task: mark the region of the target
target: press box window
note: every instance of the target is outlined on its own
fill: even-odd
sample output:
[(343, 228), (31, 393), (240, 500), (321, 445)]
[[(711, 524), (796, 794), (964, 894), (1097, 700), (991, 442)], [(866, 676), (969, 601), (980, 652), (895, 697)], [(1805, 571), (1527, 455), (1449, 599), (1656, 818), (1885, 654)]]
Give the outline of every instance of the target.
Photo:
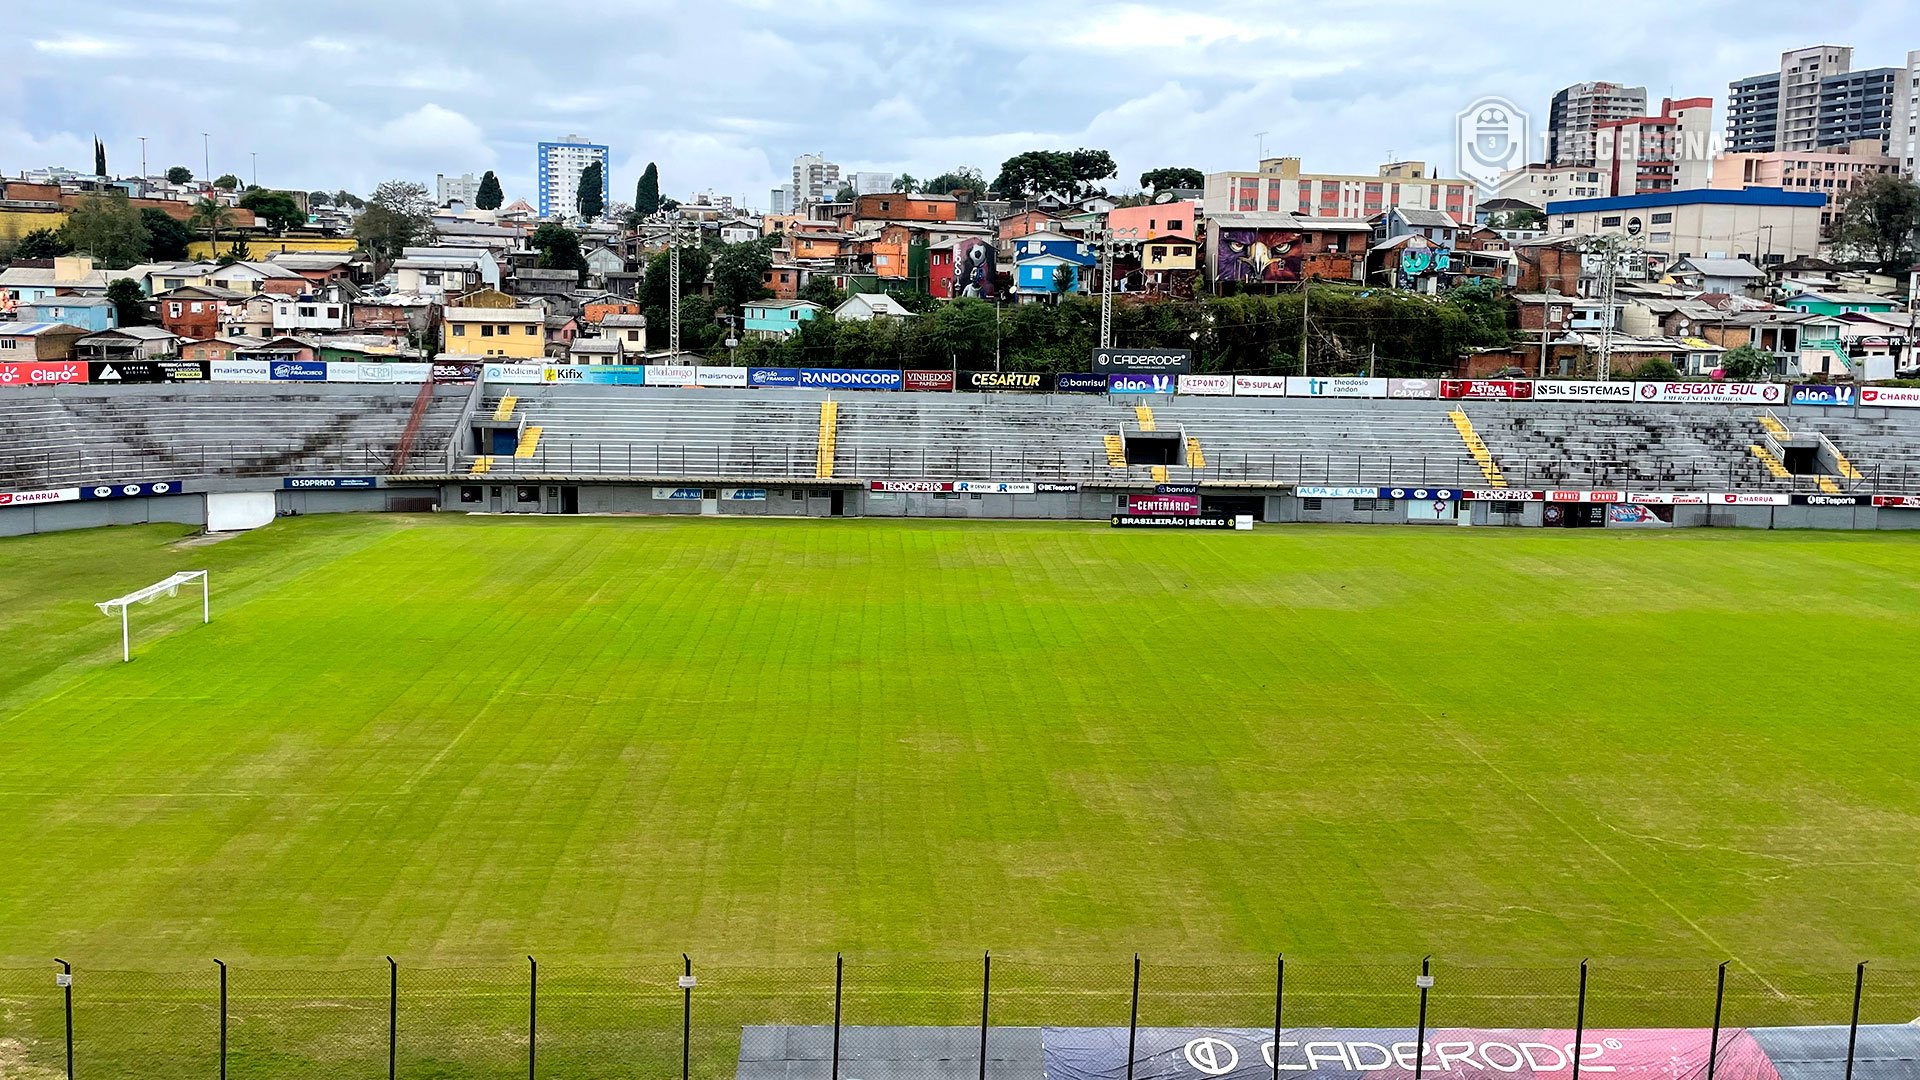
[(481, 486), (469, 485), (461, 487), (459, 497), (460, 503), (478, 503), (482, 499)]
[(1393, 507), (1393, 500), (1380, 498), (1360, 498), (1354, 500), (1354, 511), (1359, 512), (1374, 512), (1391, 511)]
[(516, 488), (516, 500), (521, 503), (534, 503), (539, 501), (539, 488), (531, 486), (521, 486)]
[(1524, 503), (1516, 501), (1496, 501), (1491, 504), (1491, 513), (1500, 516), (1518, 516), (1523, 512)]
[(1319, 498), (1304, 498), (1302, 501), (1302, 507), (1303, 511), (1312, 512), (1320, 512), (1323, 508), (1323, 500)]

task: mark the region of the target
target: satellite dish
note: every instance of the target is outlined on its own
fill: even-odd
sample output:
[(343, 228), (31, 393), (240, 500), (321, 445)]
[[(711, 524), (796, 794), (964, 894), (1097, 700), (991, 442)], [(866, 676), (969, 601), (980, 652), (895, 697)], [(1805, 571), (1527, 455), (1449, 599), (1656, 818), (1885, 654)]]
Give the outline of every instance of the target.
[(1155, 195), (1153, 202), (1157, 204), (1162, 204), (1174, 201), (1175, 197), (1174, 193), (1170, 191), (1162, 192)]

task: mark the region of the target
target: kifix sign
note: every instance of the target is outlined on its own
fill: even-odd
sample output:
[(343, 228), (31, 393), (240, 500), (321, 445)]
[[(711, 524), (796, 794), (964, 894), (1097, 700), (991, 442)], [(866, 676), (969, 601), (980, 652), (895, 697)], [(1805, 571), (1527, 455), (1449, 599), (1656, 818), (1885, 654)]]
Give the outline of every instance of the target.
[(1191, 352), (1183, 349), (1129, 350), (1107, 348), (1093, 350), (1092, 365), (1094, 372), (1109, 375), (1120, 373), (1145, 374), (1182, 374), (1190, 371)]
[(974, 371), (962, 373), (961, 388), (972, 391), (995, 392), (1045, 392), (1052, 390), (1052, 380), (1046, 375), (1030, 372), (999, 372)]
[(1534, 383), (1521, 380), (1441, 380), (1439, 387), (1439, 397), (1447, 399), (1478, 400), (1532, 400)]
[(1153, 375), (1116, 374), (1108, 376), (1108, 392), (1114, 394), (1174, 394), (1177, 387), (1176, 376), (1171, 374)]
[(802, 368), (799, 372), (799, 386), (806, 388), (875, 390), (899, 390), (902, 385), (902, 373), (898, 370), (839, 368)]
[(1136, 495), (1128, 496), (1127, 513), (1137, 515), (1173, 515), (1196, 516), (1201, 512), (1201, 501), (1197, 495)]
[[(1233, 517), (1218, 515), (1145, 515), (1128, 513), (1110, 515), (1110, 526), (1118, 528), (1224, 529), (1229, 530), (1234, 528)], [(1121, 1029), (1123, 1036), (1126, 1029)]]

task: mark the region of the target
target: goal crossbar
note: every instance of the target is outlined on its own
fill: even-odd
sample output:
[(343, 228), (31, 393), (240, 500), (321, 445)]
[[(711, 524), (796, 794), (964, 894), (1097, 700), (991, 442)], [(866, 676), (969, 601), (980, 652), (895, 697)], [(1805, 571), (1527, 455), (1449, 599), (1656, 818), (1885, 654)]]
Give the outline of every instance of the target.
[(96, 607), (105, 615), (111, 616), (118, 611), (122, 624), (123, 662), (130, 661), (130, 641), (127, 609), (136, 604), (150, 602), (162, 595), (175, 596), (180, 588), (197, 580), (203, 589), (203, 624), (210, 622), (210, 592), (208, 571), (202, 570), (177, 572), (161, 581), (120, 597), (96, 603)]

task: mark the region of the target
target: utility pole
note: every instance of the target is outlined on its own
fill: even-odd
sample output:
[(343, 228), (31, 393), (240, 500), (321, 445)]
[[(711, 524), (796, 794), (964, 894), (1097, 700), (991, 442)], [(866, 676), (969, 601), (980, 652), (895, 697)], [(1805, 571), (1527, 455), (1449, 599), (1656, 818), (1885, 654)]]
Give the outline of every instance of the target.
[(141, 176), (143, 180), (147, 177), (147, 137), (141, 136), (139, 139), (141, 146)]
[[(1557, 294), (1543, 290), (1542, 297), (1542, 319), (1541, 338), (1537, 377), (1543, 379), (1548, 377), (1548, 367), (1550, 343), (1551, 297)], [(1547, 286), (1543, 280), (1542, 289), (1547, 290)]]
[(211, 186), (213, 179), (210, 166), (210, 134), (203, 131), (203, 182)]
[(1138, 252), (1137, 230), (1127, 230), (1122, 234), (1103, 228), (1094, 233), (1089, 245), (1097, 257), (1101, 281), (1100, 348), (1112, 348), (1112, 283), (1114, 254)]
[(1299, 356), (1300, 376), (1305, 377), (1308, 373), (1308, 344), (1310, 291), (1308, 281), (1303, 277), (1301, 283), (1302, 305), (1302, 317), (1299, 348)]
[(686, 247), (692, 247), (698, 243), (697, 232), (692, 236), (685, 234), (682, 221), (676, 220), (669, 224), (667, 243), (670, 255), (670, 362), (677, 361), (681, 353), (680, 309), (682, 285), (681, 250)]
[(250, 152), (251, 164), (251, 178), (250, 187), (258, 187), (257, 162), (257, 152)]
[(1601, 298), (1603, 307), (1599, 356), (1597, 361), (1596, 378), (1605, 381), (1611, 379), (1611, 367), (1618, 299), (1618, 285), (1622, 262), (1641, 250), (1633, 238), (1624, 237), (1619, 234), (1607, 234), (1594, 238), (1586, 250), (1598, 253), (1602, 260), (1601, 270)]

